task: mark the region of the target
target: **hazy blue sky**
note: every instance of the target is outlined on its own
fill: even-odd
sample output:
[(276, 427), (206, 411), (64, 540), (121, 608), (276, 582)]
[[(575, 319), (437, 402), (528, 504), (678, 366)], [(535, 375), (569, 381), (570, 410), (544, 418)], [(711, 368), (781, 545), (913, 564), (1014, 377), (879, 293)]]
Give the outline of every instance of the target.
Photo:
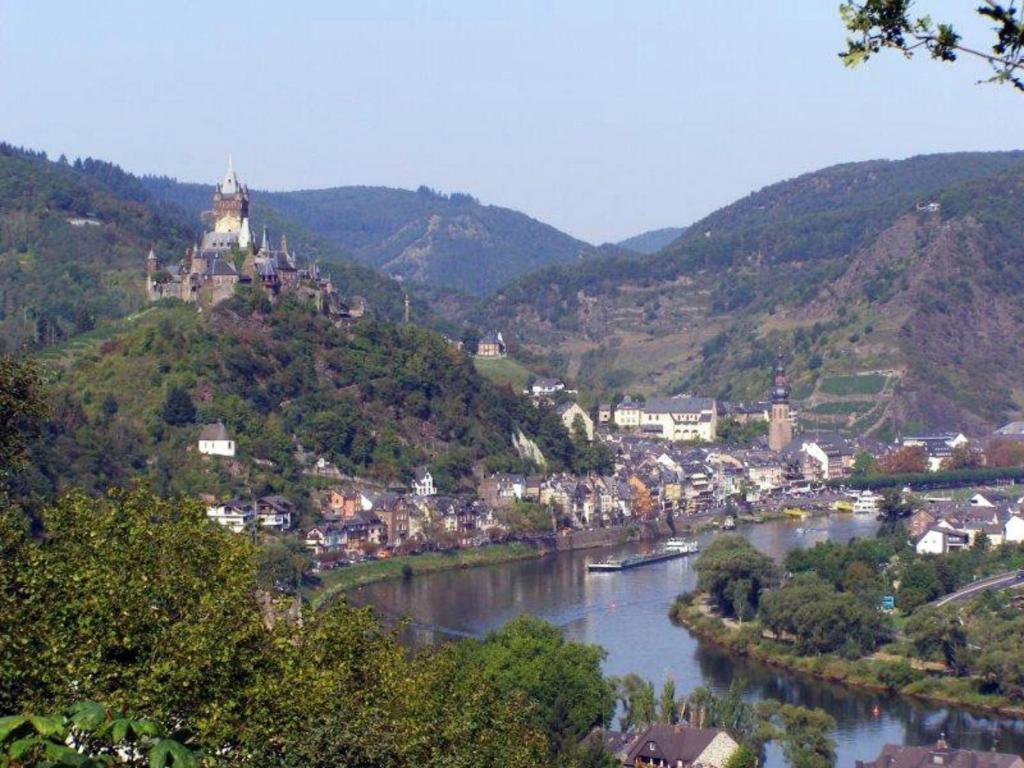
[[(480, 2), (433, 0), (429, 2), (54, 2), (0, 1), (0, 138), (71, 157), (92, 154), (132, 170), (212, 183), (221, 173), (229, 152), (242, 178), (253, 187), (287, 189), (359, 184), (467, 190), (485, 202), (517, 208), (591, 242), (617, 239), (654, 227), (685, 224), (759, 187), (830, 163), (952, 150), (1020, 148), (1024, 97), (1004, 87), (974, 85), (987, 71), (979, 65), (946, 66), (923, 60), (906, 63), (891, 54), (857, 71), (844, 70), (835, 55), (844, 39), (835, 0), (777, 0), (766, 2)], [(971, 4), (962, 0), (920, 0), (921, 9), (969, 22)]]

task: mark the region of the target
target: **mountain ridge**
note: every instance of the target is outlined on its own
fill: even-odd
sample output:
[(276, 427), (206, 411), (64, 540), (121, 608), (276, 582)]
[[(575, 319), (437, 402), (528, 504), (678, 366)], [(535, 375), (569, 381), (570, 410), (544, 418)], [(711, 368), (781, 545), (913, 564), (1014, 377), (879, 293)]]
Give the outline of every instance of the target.
[[(627, 390), (643, 394), (694, 390), (728, 399), (756, 399), (766, 392), (773, 353), (780, 348), (790, 357), (797, 400), (808, 406), (807, 425), (891, 435), (907, 428), (957, 426), (981, 432), (1020, 412), (1024, 404), (1013, 381), (1024, 369), (1014, 354), (1000, 354), (1006, 371), (993, 371), (973, 349), (992, 355), (1024, 330), (1024, 320), (1001, 286), (1016, 284), (1016, 272), (1024, 263), (1016, 220), (1023, 217), (1024, 152), (960, 153), (837, 165), (765, 187), (707, 216), (668, 246), (654, 255), (590, 260), (574, 270), (552, 267), (514, 283), (478, 306), (473, 317), (481, 325), (506, 329), (506, 336), (538, 355), (543, 351), (596, 397), (608, 398)], [(852, 395), (839, 401), (824, 391), (845, 375), (888, 370), (873, 408), (862, 407)], [(896, 253), (903, 266), (875, 266), (867, 254), (873, 246)], [(903, 283), (904, 272), (916, 270), (946, 276), (948, 283), (936, 285), (934, 280)], [(981, 310), (988, 305), (1013, 318), (1009, 325), (987, 320)], [(964, 273), (950, 254), (959, 248), (971, 269)], [(985, 385), (970, 384), (969, 370), (985, 370)], [(944, 226), (956, 232), (954, 240), (939, 238)], [(904, 218), (915, 223), (914, 237), (906, 235)], [(954, 322), (940, 322), (940, 305)], [(917, 267), (904, 264), (915, 253)]]
[[(532, 217), (509, 208), (481, 204), (475, 197), (462, 193), (442, 194), (423, 185), (415, 191), (377, 186), (358, 185), (322, 189), (254, 192), (254, 216), (284, 217), (342, 250), (350, 258), (396, 279), (481, 296), (525, 274), (554, 263), (573, 264), (608, 253), (623, 253), (615, 246), (593, 246)], [(197, 214), (206, 209), (206, 200), (198, 194), (204, 185), (151, 176), (142, 181), (152, 193)]]

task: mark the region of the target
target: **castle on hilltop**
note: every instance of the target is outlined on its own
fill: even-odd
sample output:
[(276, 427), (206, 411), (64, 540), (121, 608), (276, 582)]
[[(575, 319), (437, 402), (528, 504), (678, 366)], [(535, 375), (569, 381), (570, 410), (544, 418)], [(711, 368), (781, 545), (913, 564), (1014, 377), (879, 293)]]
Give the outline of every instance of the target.
[(212, 198), (213, 229), (204, 233), (199, 241), (185, 252), (184, 259), (175, 264), (163, 265), (152, 248), (146, 259), (148, 301), (175, 298), (190, 303), (214, 305), (232, 296), (238, 283), (260, 286), (272, 301), (284, 291), (294, 291), (314, 299), (319, 310), (337, 319), (357, 318), (365, 313), (365, 301), (357, 297), (344, 302), (336, 291), (329, 274), (323, 276), (314, 261), (300, 267), (295, 252), (289, 250), (286, 235), (281, 235), (279, 247), (272, 247), (265, 225), (258, 245), (250, 229), (248, 188), (239, 181), (230, 160), (223, 181), (215, 188)]

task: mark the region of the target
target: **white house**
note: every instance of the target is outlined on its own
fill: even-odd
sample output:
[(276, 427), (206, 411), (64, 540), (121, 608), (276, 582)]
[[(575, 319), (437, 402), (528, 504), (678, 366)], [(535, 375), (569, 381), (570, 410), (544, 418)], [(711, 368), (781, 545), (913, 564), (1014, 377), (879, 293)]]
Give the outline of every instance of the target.
[(1004, 526), (1004, 535), (1003, 539), (1005, 543), (1020, 543), (1024, 542), (1024, 518), (1018, 513), (1009, 517)]
[(415, 471), (413, 483), (413, 489), (416, 496), (424, 497), (436, 495), (436, 491), (432, 475), (426, 467), (420, 467)]
[(531, 386), (531, 394), (536, 397), (554, 394), (565, 389), (564, 383), (557, 379), (551, 378), (537, 378)]
[(291, 528), (294, 516), (294, 506), (291, 501), (281, 495), (268, 495), (258, 499), (255, 504), (257, 520), (261, 528), (279, 531), (284, 531)]
[(224, 425), (219, 422), (204, 426), (199, 435), (198, 446), (199, 452), (208, 455), (215, 455), (231, 457), (235, 456), (236, 448), (235, 442), (231, 440)]
[(253, 504), (249, 502), (244, 502), (236, 498), (222, 504), (208, 507), (206, 512), (208, 519), (226, 527), (237, 534), (252, 527), (256, 513)]
[(640, 404), (627, 396), (617, 405), (614, 411), (613, 420), (618, 427), (627, 428), (634, 428), (640, 426), (641, 408)]
[(915, 548), (918, 554), (942, 554), (968, 547), (969, 539), (968, 533), (934, 525), (926, 531), (916, 544)]

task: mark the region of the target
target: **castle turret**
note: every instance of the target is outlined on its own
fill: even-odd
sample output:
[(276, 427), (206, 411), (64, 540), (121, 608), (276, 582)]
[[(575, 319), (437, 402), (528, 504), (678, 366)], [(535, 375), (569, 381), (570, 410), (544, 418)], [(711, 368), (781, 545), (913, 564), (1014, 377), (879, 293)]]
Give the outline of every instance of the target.
[(153, 247), (150, 248), (146, 261), (147, 275), (150, 277), (154, 276), (159, 269), (159, 263)]
[(780, 351), (776, 362), (771, 393), (771, 405), (769, 421), (769, 448), (776, 452), (782, 451), (792, 440), (792, 425), (790, 419), (789, 399), (790, 391), (783, 361), (782, 353)]
[(229, 156), (227, 171), (223, 179), (216, 189), (213, 196), (214, 231), (220, 233), (240, 232), (244, 220), (248, 218), (248, 190), (239, 180), (233, 168), (233, 164)]
[(242, 221), (238, 237), (238, 245), (241, 250), (245, 251), (249, 249), (252, 243), (251, 234), (248, 217), (244, 217)]

